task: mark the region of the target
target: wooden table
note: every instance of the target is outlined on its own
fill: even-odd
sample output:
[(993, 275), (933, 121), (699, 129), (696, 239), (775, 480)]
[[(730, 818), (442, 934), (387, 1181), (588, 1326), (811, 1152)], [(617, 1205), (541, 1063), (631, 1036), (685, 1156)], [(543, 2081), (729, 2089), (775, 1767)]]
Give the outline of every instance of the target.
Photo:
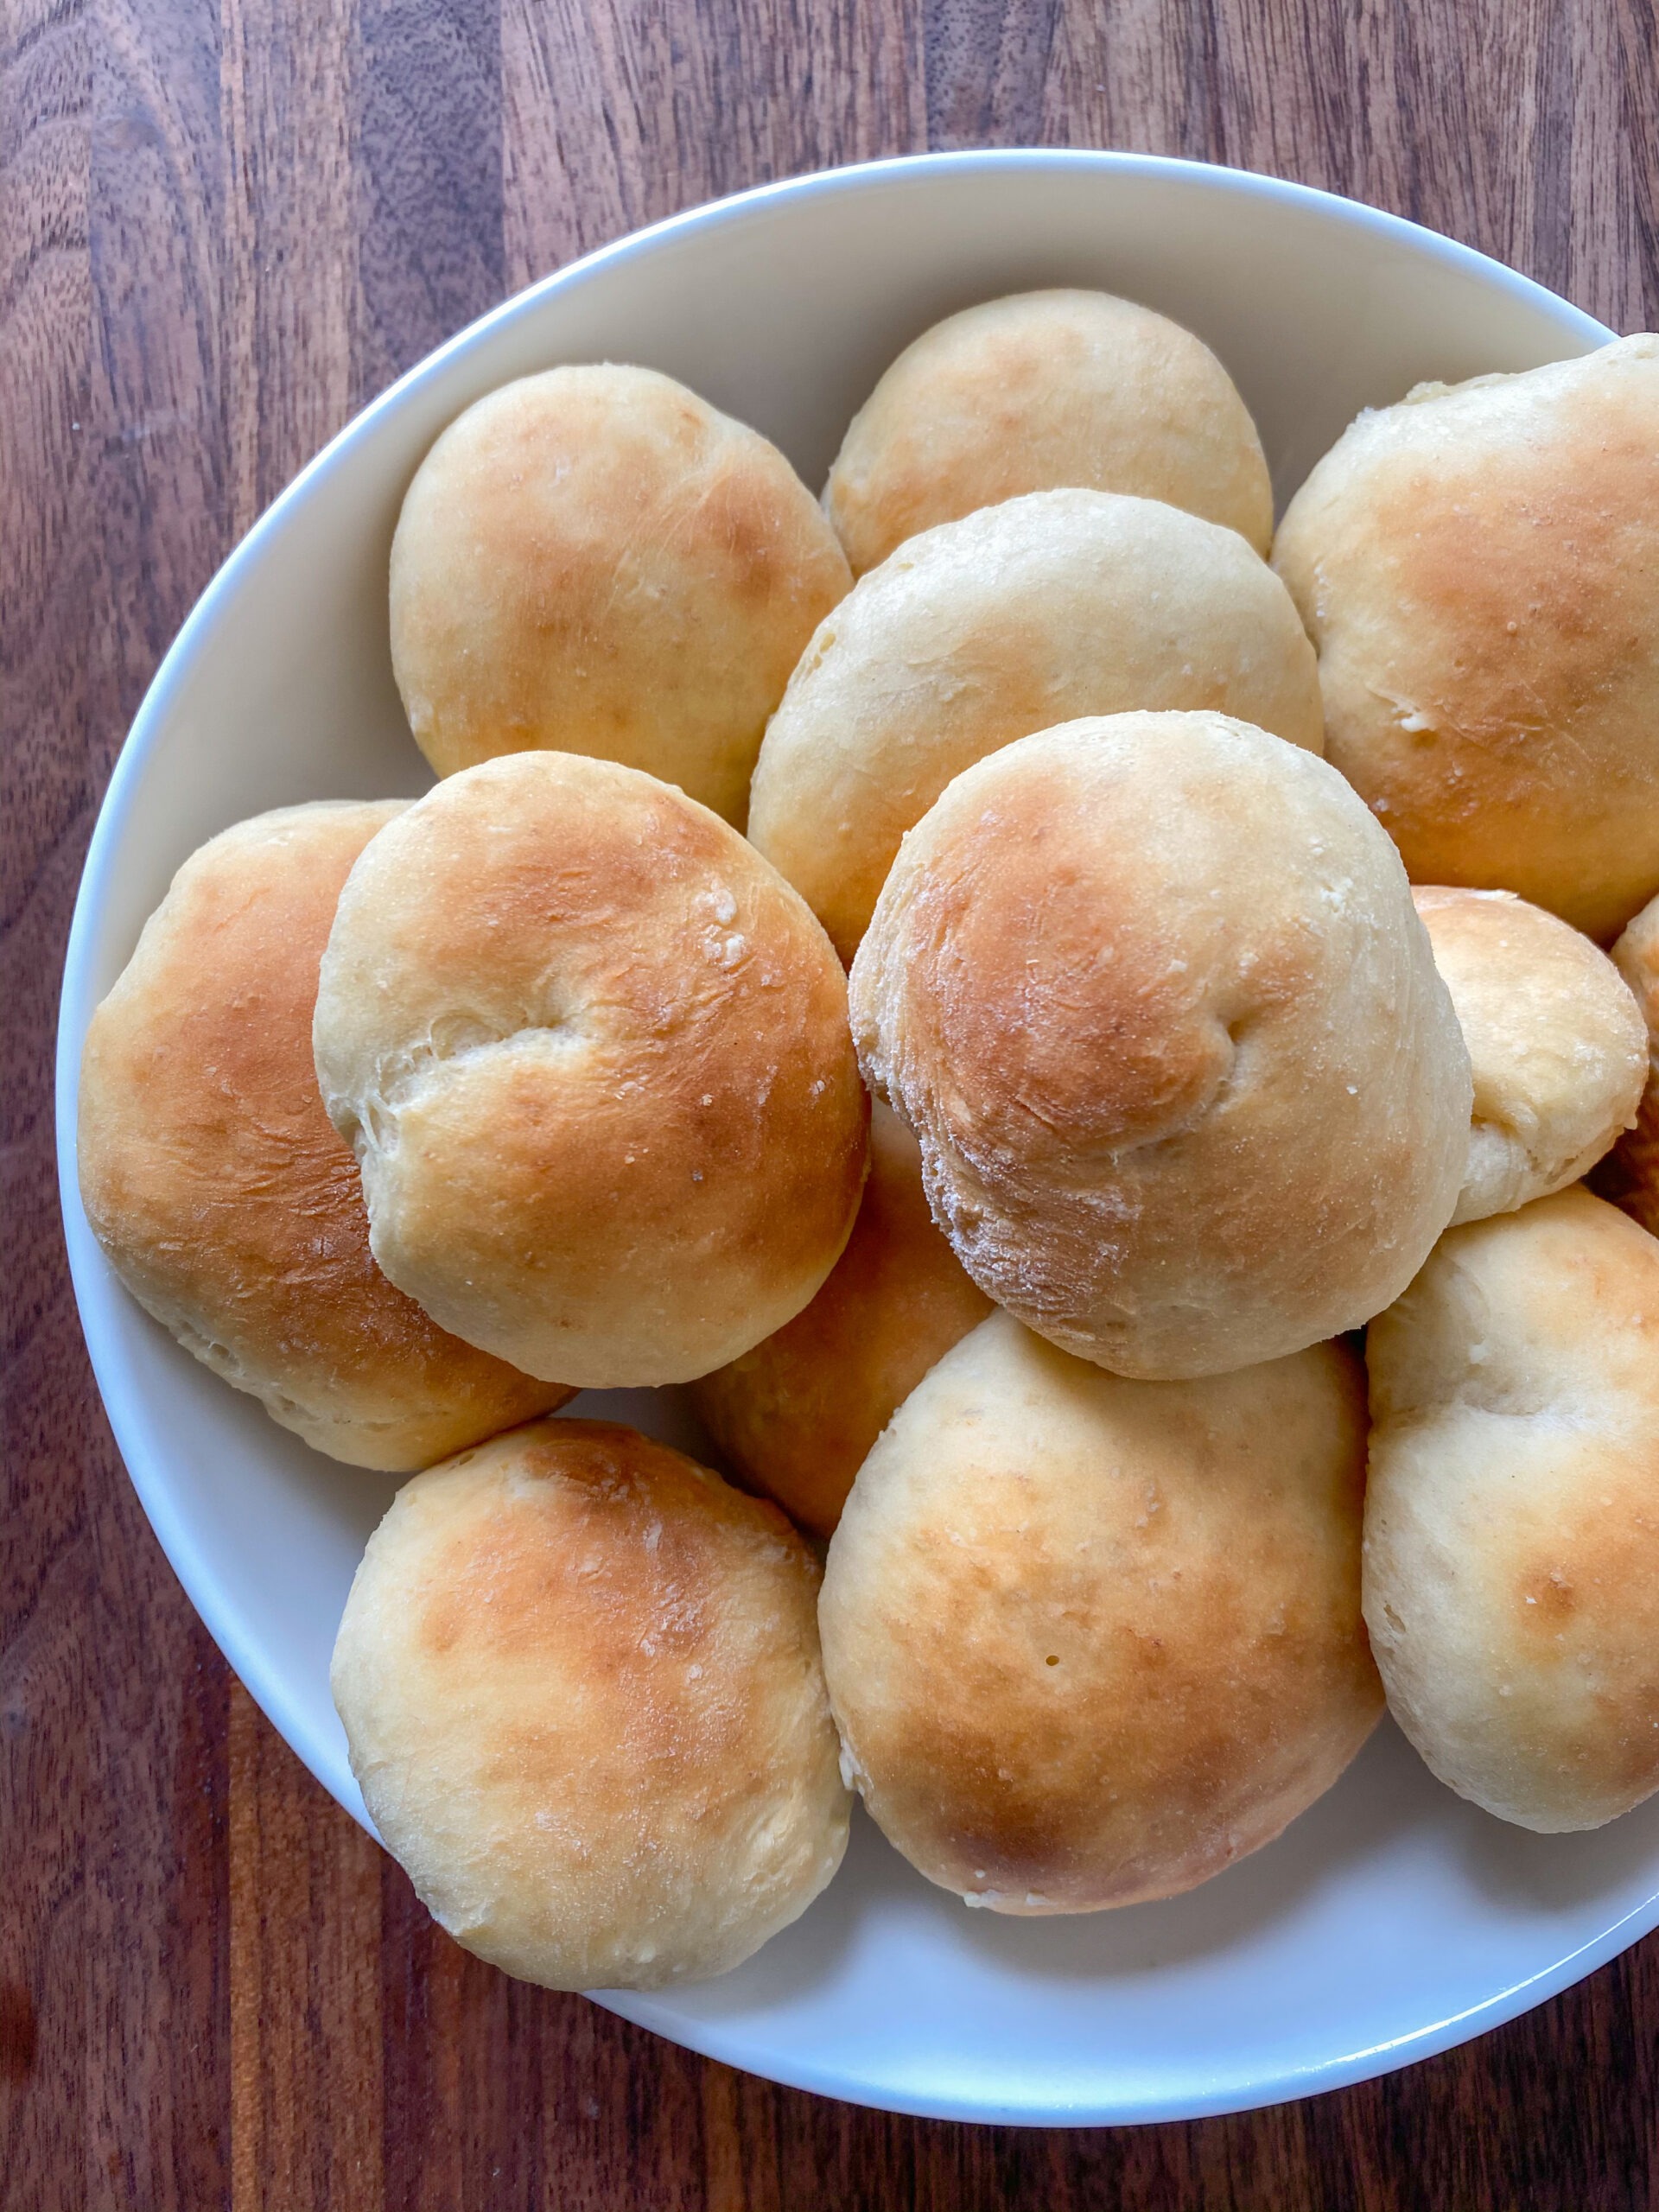
[(770, 178), (924, 147), (1030, 143), (1152, 149), (1300, 177), (1399, 211), (1499, 255), (1624, 330), (1653, 322), (1659, 283), (1659, 63), (1653, 0), (12, 0), (0, 68), (3, 343), (0, 343), (0, 709), (4, 718), (3, 1107), (6, 1494), (0, 1577), (3, 1770), (0, 1812), (0, 2202), (18, 2212), (105, 2206), (128, 2212), (520, 2212), (520, 2208), (1154, 2208), (1169, 2212), (1338, 2212), (1348, 2206), (1630, 2212), (1659, 2202), (1659, 1938), (1527, 2018), (1459, 2052), (1357, 2090), (1234, 2120), (1112, 2133), (1049, 2133), (909, 2123), (789, 2093), (690, 2056), (586, 2004), (509, 1983), (435, 1932), (402, 1878), (302, 1772), (229, 1675), (164, 1565), (122, 1471), (93, 1392), (66, 1277), (54, 1185), (49, 1080), (58, 969), (80, 860), (111, 761), (158, 658), (222, 556), (308, 455), (397, 373), (481, 310), (575, 254), (677, 208)]

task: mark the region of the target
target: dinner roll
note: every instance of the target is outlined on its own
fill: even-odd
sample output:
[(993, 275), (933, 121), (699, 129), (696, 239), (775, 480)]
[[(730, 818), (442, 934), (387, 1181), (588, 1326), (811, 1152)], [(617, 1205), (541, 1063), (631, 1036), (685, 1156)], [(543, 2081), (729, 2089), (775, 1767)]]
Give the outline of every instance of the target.
[(1375, 1725), (1383, 1702), (1359, 1617), (1359, 1548), (1365, 1428), (1362, 1371), (1346, 1347), (1330, 1344), (1224, 1377), (1162, 1385), (1126, 1381), (1076, 1360), (996, 1313), (949, 1352), (905, 1402), (861, 1468), (831, 1546), (820, 1606), (825, 1672), (849, 1771), (882, 1831), (927, 1878), (975, 1904), (1015, 1914), (1088, 1910), (1168, 1897), (1199, 1883), (1271, 1840), (1335, 1781)]
[(727, 1972), (798, 1916), (832, 1878), (845, 1849), (849, 1808), (819, 1663), (816, 1562), (776, 1507), (745, 1497), (680, 1454), (616, 1424), (563, 1420), (533, 1423), (459, 1456), (404, 1485), (371, 1540), (349, 1595), (334, 1651), (331, 1682), (365, 1801), (383, 1839), (435, 1916), (462, 1945), (512, 1974), (553, 1988), (654, 1987)]
[(1643, 1022), (1646, 1042), (1643, 1090), (1634, 1125), (1593, 1173), (1593, 1186), (1652, 1233), (1659, 1236), (1659, 899), (1654, 899), (1630, 922), (1612, 949), (1612, 960), (1634, 995)]
[(1611, 962), (1588, 939), (1552, 915), (1508, 893), (1432, 886), (1413, 893), (1469, 1051), (1474, 1084), (1473, 1123), (1463, 1185), (1452, 1219), (1459, 1224), (1510, 1211), (1579, 1179), (1634, 1121), (1647, 1068), (1646, 1036), (1637, 1003)]
[(324, 1112), (313, 1070), (310, 1033), (319, 965), (341, 886), (359, 854), (404, 804), (314, 803), (264, 814), (218, 835), (185, 862), (86, 1033), (79, 1096), (78, 1165), (84, 1209), (105, 1253), (135, 1298), (195, 1357), (318, 1450), (353, 1465), (405, 1472), (564, 1401), (569, 1390), (533, 1379), (444, 1332), (374, 1265), (356, 1166)]
[(504, 753), (544, 747), (620, 760), (660, 776), (741, 825), (750, 775), (765, 724), (814, 627), (848, 588), (851, 575), (828, 523), (783, 454), (756, 431), (720, 413), (673, 379), (641, 367), (563, 366), (513, 382), (472, 405), (439, 439), (410, 484), (391, 556), (391, 612), (393, 668), (416, 739), (441, 776)]
[(1372, 1427), (1365, 1532), (1364, 1611), (1393, 1714), (1437, 1776), (1461, 1795), (1507, 1821), (1547, 1834), (1599, 1826), (1649, 1795), (1659, 1779), (1659, 1243), (1611, 1206), (1578, 1186), (1446, 1236), (1407, 1294), (1367, 1332)]
[(1329, 758), (1349, 777), (1400, 846), (1413, 880), (1510, 889), (1605, 941), (1659, 888), (1659, 337), (1623, 339), (1584, 359), (1457, 385), (1423, 385), (1397, 405), (1362, 415), (1313, 472), (1284, 516), (1274, 556), (1319, 649)]
[(968, 1271), (991, 1298), (1058, 1344), (1124, 1375), (1160, 1380), (1216, 1373), (1276, 1357), (1360, 1324), (1403, 1290), (1451, 1217), (1466, 1157), (1471, 1087), (1467, 1055), (1395, 851), (1341, 778), (1313, 754), (1218, 715), (1192, 711), (1082, 720), (1021, 740), (963, 772), (906, 838), (851, 970), (851, 1017), (867, 1077), (919, 1135), (929, 1201)]
[(990, 1302), (969, 1278), (931, 1217), (922, 1186), (920, 1154), (915, 1137), (889, 1109), (879, 1104), (871, 1117), (869, 1173), (856, 1221), (842, 1256), (814, 1300), (797, 1318), (754, 1349), (691, 1386), (696, 1407), (724, 1457), (745, 1484), (772, 1497), (810, 1531), (826, 1537), (833, 1531), (858, 1468), (893, 1412), (937, 1360), (991, 1311)]
[(841, 1254), (864, 1177), (867, 1105), (848, 1033), (843, 978), (831, 947), (801, 899), (732, 828), (680, 792), (632, 768), (563, 753), (514, 754), (461, 772), (410, 808), (365, 850), (346, 881), (323, 961), (314, 1033), (317, 1070), (329, 1115), (357, 1154), (379, 1265), (445, 1327), (527, 1370), (594, 1388), (683, 1382), (746, 1351), (805, 1306)]
[(845, 960), (850, 961), (903, 837), (959, 772), (1014, 739), (1081, 715), (1139, 709), (1216, 708), (1318, 752), (1323, 739), (1316, 659), (1288, 594), (1236, 533), (1154, 500), (1072, 488), (1033, 493), (921, 533), (866, 576), (818, 630), (766, 731), (753, 787), (748, 834), (818, 913)]
[(1196, 336), (1147, 308), (1096, 291), (1055, 289), (993, 300), (950, 316), (925, 333), (894, 360), (849, 426), (827, 483), (823, 503), (856, 575), (876, 565), (913, 533), (1023, 493), (1074, 485), (1166, 501), (1236, 531), (1264, 554), (1272, 534), (1272, 492), (1259, 438), (1247, 410), (1222, 364)]

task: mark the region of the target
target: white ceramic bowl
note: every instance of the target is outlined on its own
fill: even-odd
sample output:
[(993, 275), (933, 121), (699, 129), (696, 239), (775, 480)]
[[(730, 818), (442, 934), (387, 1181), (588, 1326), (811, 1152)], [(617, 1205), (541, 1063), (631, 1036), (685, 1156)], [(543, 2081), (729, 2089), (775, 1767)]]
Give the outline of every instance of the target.
[[(1353, 203), (1231, 171), (1128, 156), (1012, 151), (893, 162), (767, 188), (676, 219), (575, 264), (467, 329), (358, 417), (275, 505), (212, 582), (156, 677), (116, 771), (90, 849), (67, 959), (59, 1069), (60, 1151), (70, 1261), (92, 1360), (118, 1444), (161, 1543), (231, 1664), (300, 1757), (358, 1820), (365, 1817), (326, 1684), (330, 1645), (356, 1560), (393, 1486), (315, 1457), (174, 1345), (120, 1291), (91, 1237), (76, 1195), (75, 1090), (83, 1029), (180, 861), (211, 832), (262, 809), (313, 797), (413, 793), (429, 780), (406, 729), (389, 667), (386, 555), (404, 486), (436, 432), (479, 394), (546, 364), (605, 358), (655, 365), (770, 435), (816, 486), (854, 409), (902, 344), (948, 310), (1007, 291), (1063, 283), (1103, 287), (1154, 305), (1202, 334), (1233, 372), (1257, 419), (1282, 499), (1362, 405), (1394, 400), (1417, 380), (1527, 366), (1588, 350), (1610, 334), (1559, 299), (1476, 254)], [(1386, 1726), (1337, 1789), (1265, 1852), (1178, 1901), (1081, 1919), (1014, 1922), (969, 1911), (911, 1872), (861, 1817), (843, 1873), (803, 1920), (737, 1973), (699, 1988), (601, 2000), (681, 2043), (782, 2082), (907, 2113), (1046, 2124), (1141, 2120), (1221, 2113), (1351, 2082), (1458, 2043), (1567, 1986), (1659, 1922), (1659, 1799), (1594, 1835), (1540, 1839), (1500, 1825), (1444, 1791)], [(604, 1402), (664, 1434), (686, 1419), (673, 1395), (623, 1394)]]

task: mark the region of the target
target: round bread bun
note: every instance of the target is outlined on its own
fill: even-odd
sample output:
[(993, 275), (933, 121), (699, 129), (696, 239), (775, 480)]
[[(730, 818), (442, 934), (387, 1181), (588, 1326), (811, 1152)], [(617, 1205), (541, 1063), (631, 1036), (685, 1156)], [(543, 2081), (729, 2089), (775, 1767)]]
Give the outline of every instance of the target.
[(315, 1027), (315, 1064), (329, 1115), (358, 1155), (378, 1262), (443, 1326), (530, 1372), (596, 1388), (684, 1382), (734, 1357), (793, 1318), (829, 1274), (849, 1233), (864, 1176), (868, 1107), (847, 1029), (844, 979), (830, 944), (803, 902), (734, 829), (675, 789), (616, 763), (543, 752), (508, 756), (449, 778), (389, 825), (350, 873), (323, 958)]
[(1125, 1376), (1164, 1380), (1215, 1373), (1272, 1358), (1357, 1325), (1399, 1295), (1452, 1216), (1466, 1156), (1471, 1090), (1468, 1058), (1396, 853), (1343, 779), (1313, 754), (1214, 713), (1132, 714), (1073, 722), (1017, 741), (961, 774), (906, 840), (851, 970), (851, 1018), (867, 1078), (919, 1135), (928, 1199), (967, 1270), (994, 1300), (1065, 1348)]
[(620, 1425), (563, 1419), (533, 1423), (455, 1458), (404, 1486), (371, 1540), (349, 1595), (334, 1650), (331, 1683), (365, 1802), (383, 1839), (438, 1922), (465, 1947), (516, 1976), (553, 1988), (656, 1987), (727, 1972), (798, 1916), (834, 1876), (846, 1846), (849, 1808), (818, 1658), (816, 1561), (776, 1507), (745, 1497), (684, 1457)]
[(1217, 709), (1318, 753), (1323, 739), (1316, 658), (1288, 594), (1236, 533), (1157, 501), (1080, 489), (1032, 493), (921, 533), (865, 577), (819, 628), (766, 731), (753, 787), (748, 835), (812, 905), (845, 960), (850, 962), (903, 838), (957, 773), (1014, 739), (1079, 716), (1141, 709)]
[(1428, 932), (1437, 967), (1450, 993), (1471, 1062), (1475, 1099), (1469, 1154), (1452, 1223), (1460, 1224), (1511, 1211), (1580, 1179), (1634, 1121), (1647, 1069), (1646, 1033), (1632, 995), (1605, 954), (1560, 919), (1506, 893), (1425, 886), (1414, 891), (1414, 902)]
[(1314, 470), (1285, 515), (1273, 555), (1319, 649), (1328, 753), (1398, 842), (1414, 881), (1510, 889), (1605, 943), (1659, 889), (1659, 338), (1640, 334), (1577, 360), (1454, 386), (1422, 385), (1397, 405), (1362, 415)]
[(1635, 917), (1612, 948), (1612, 960), (1635, 998), (1645, 1032), (1644, 1085), (1634, 1125), (1594, 1171), (1592, 1185), (1651, 1233), (1659, 1236), (1659, 900), (1656, 897)]
[(1017, 1914), (1092, 1910), (1167, 1897), (1190, 1888), (1269, 1841), (1336, 1781), (1381, 1715), (1382, 1698), (1359, 1617), (1359, 1552), (1365, 1428), (1363, 1373), (1353, 1353), (1331, 1344), (1230, 1376), (1171, 1385), (1128, 1382), (1078, 1362), (996, 1313), (948, 1353), (906, 1402), (862, 1466), (831, 1545), (820, 1606), (825, 1672), (849, 1771), (883, 1833), (927, 1878), (975, 1904)]
[(468, 1443), (565, 1402), (570, 1389), (534, 1379), (444, 1332), (374, 1264), (356, 1165), (325, 1114), (314, 1073), (310, 1036), (319, 965), (340, 888), (359, 853), (404, 804), (319, 802), (264, 814), (219, 834), (185, 861), (86, 1033), (79, 1096), (78, 1166), (84, 1210), (107, 1257), (137, 1300), (201, 1362), (315, 1448), (350, 1465), (401, 1472), (423, 1467)]
[(1612, 949), (1612, 963), (1635, 995), (1648, 1045), (1642, 1092), (1634, 1128), (1623, 1136), (1590, 1179), (1593, 1188), (1659, 1237), (1659, 898), (1651, 898)]
[(1367, 1332), (1372, 1427), (1365, 1527), (1364, 1612), (1394, 1716), (1436, 1775), (1459, 1794), (1502, 1818), (1545, 1834), (1597, 1827), (1659, 1788), (1659, 1515), (1654, 1510), (1659, 1452), (1659, 1243), (1609, 1205), (1576, 1186), (1510, 1213), (1449, 1231), (1408, 1294)]
[(724, 1458), (745, 1484), (772, 1497), (810, 1532), (825, 1538), (833, 1532), (858, 1469), (893, 1414), (938, 1359), (991, 1312), (990, 1302), (967, 1275), (927, 1210), (918, 1141), (890, 1109), (877, 1104), (871, 1119), (869, 1172), (856, 1222), (842, 1256), (815, 1299), (794, 1320), (742, 1357), (692, 1385), (693, 1402)]
[(813, 630), (851, 582), (846, 562), (818, 506), (776, 447), (671, 378), (642, 367), (563, 366), (512, 383), (474, 404), (439, 439), (411, 481), (397, 527), (390, 571), (393, 668), (416, 741), (440, 776), (504, 753), (543, 747), (617, 760), (664, 778), (741, 826), (751, 772), (766, 722)]
[(824, 505), (856, 575), (875, 566), (914, 533), (1021, 494), (1075, 485), (1162, 500), (1236, 531), (1259, 552), (1267, 552), (1272, 532), (1272, 488), (1256, 429), (1225, 369), (1198, 337), (1151, 309), (1096, 290), (1056, 289), (1012, 296), (971, 307), (932, 327), (897, 357), (850, 424), (825, 486)]

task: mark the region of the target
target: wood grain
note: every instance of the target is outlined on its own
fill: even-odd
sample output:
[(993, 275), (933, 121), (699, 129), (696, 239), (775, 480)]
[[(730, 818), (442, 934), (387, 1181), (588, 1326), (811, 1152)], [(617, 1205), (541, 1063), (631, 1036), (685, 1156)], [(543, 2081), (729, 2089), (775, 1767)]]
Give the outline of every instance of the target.
[(926, 147), (1003, 143), (1116, 145), (1236, 162), (1356, 194), (1483, 246), (1626, 329), (1659, 321), (1659, 40), (1647, 0), (6, 0), (0, 33), (0, 732), (3, 741), (0, 1118), (5, 1443), (0, 1601), (0, 2201), (10, 2209), (265, 2212), (909, 2207), (1283, 2212), (1493, 2208), (1630, 2212), (1659, 2202), (1659, 1944), (1650, 1941), (1562, 1999), (1466, 2050), (1352, 2092), (1222, 2122), (1113, 2133), (1044, 2133), (910, 2123), (785, 2092), (676, 2050), (586, 2005), (507, 1983), (435, 1932), (405, 1884), (302, 1771), (226, 1673), (162, 1562), (118, 1465), (93, 1393), (66, 1282), (53, 1184), (50, 1083), (56, 975), (81, 855), (122, 734), (176, 626), (238, 534), (356, 406), (504, 293), (639, 223), (767, 178)]

